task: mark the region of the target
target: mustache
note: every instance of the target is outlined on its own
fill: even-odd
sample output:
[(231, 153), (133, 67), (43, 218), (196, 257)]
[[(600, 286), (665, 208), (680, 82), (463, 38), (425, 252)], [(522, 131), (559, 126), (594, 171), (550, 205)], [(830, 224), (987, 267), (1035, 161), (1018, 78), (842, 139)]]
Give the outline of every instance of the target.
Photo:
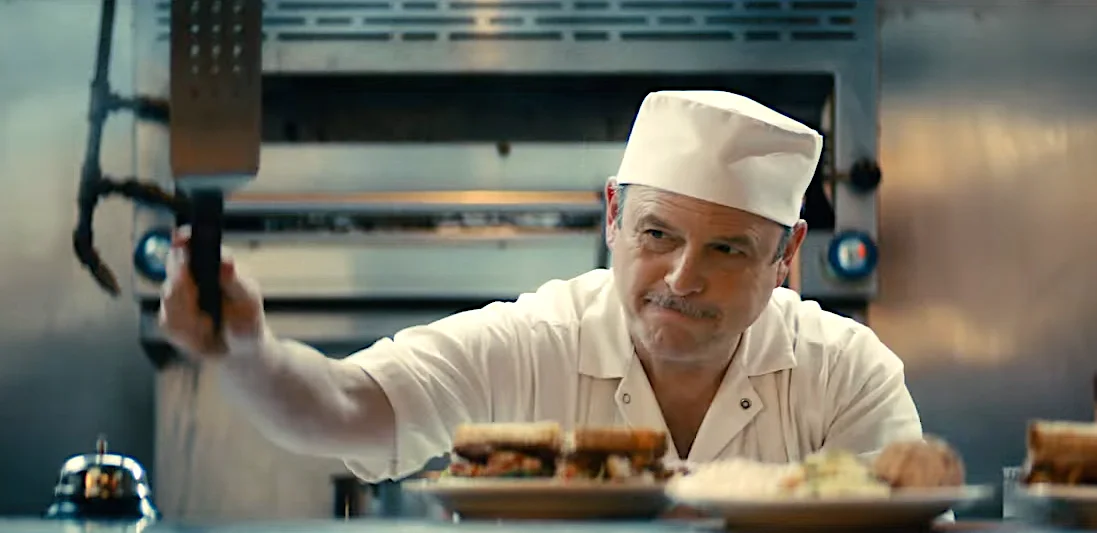
[(647, 294), (644, 298), (645, 302), (678, 312), (690, 317), (706, 319), (714, 319), (719, 317), (719, 311), (709, 306), (697, 304), (689, 301), (681, 297), (663, 293), (653, 292)]

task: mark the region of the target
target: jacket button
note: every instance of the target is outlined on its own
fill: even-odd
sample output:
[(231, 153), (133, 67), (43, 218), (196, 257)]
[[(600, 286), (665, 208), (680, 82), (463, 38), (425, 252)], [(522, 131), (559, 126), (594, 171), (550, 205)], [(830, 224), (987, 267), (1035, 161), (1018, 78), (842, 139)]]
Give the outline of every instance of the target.
[(744, 409), (750, 409), (752, 405), (752, 402), (747, 398), (742, 398), (740, 402), (740, 406)]
[(622, 395), (622, 400), (625, 404), (629, 404), (631, 401), (631, 396), (627, 393), (626, 393)]

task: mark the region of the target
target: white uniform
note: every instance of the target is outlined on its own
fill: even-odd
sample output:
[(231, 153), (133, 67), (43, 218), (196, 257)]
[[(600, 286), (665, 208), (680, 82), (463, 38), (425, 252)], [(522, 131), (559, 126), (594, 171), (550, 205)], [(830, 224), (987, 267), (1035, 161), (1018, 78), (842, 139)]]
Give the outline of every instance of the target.
[[(451, 435), (456, 425), (466, 422), (525, 422), (556, 419), (566, 428), (584, 424), (666, 427), (659, 407), (627, 333), (624, 312), (608, 270), (596, 270), (567, 281), (553, 281), (511, 303), (497, 303), (404, 331), (350, 357), (383, 387), (396, 413), (397, 443), (392, 457), (352, 457), (346, 463), (356, 474), (369, 481), (406, 476), (451, 448)], [(767, 308), (746, 332), (687, 458), (692, 464), (737, 456), (774, 462), (796, 461), (826, 446), (871, 455), (891, 440), (921, 437), (920, 419), (904, 381), (903, 364), (868, 328), (852, 320), (821, 310), (816, 303), (802, 301), (794, 291), (776, 288)], [(679, 457), (672, 445), (667, 458)]]

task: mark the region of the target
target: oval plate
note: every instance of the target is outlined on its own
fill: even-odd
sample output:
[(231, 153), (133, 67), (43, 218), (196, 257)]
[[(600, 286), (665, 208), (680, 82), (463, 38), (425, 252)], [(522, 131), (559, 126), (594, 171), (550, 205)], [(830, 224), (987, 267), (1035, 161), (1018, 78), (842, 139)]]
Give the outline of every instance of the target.
[(1097, 529), (1097, 487), (1037, 483), (1030, 485), (1018, 484), (1015, 493), (1024, 510), (1024, 514), (1043, 522), (1066, 528)]
[(822, 499), (757, 499), (702, 497), (690, 495), (676, 495), (672, 489), (670, 496), (674, 501), (723, 518), (729, 527), (763, 529), (798, 527), (823, 528), (845, 528), (925, 526), (949, 511), (967, 506), (994, 495), (993, 486), (964, 486), (958, 487), (923, 489), (901, 489), (893, 491), (889, 496), (873, 497), (837, 497)]
[(551, 479), (490, 479), (442, 478), (438, 480), (416, 480), (403, 483), (405, 489), (432, 497), (448, 510), (466, 519), (592, 520), (601, 519), (647, 519), (657, 517), (670, 506), (662, 484), (650, 483), (609, 483), (566, 481)]

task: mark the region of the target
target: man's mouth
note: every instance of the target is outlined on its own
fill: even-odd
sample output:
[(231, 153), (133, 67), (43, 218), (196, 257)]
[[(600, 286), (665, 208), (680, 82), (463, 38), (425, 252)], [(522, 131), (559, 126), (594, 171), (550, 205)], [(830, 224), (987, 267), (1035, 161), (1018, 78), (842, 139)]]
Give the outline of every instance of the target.
[(644, 303), (662, 311), (668, 311), (681, 316), (694, 319), (708, 319), (715, 318), (716, 314), (715, 312), (692, 303), (682, 298), (678, 297), (660, 294), (655, 294), (645, 295)]

